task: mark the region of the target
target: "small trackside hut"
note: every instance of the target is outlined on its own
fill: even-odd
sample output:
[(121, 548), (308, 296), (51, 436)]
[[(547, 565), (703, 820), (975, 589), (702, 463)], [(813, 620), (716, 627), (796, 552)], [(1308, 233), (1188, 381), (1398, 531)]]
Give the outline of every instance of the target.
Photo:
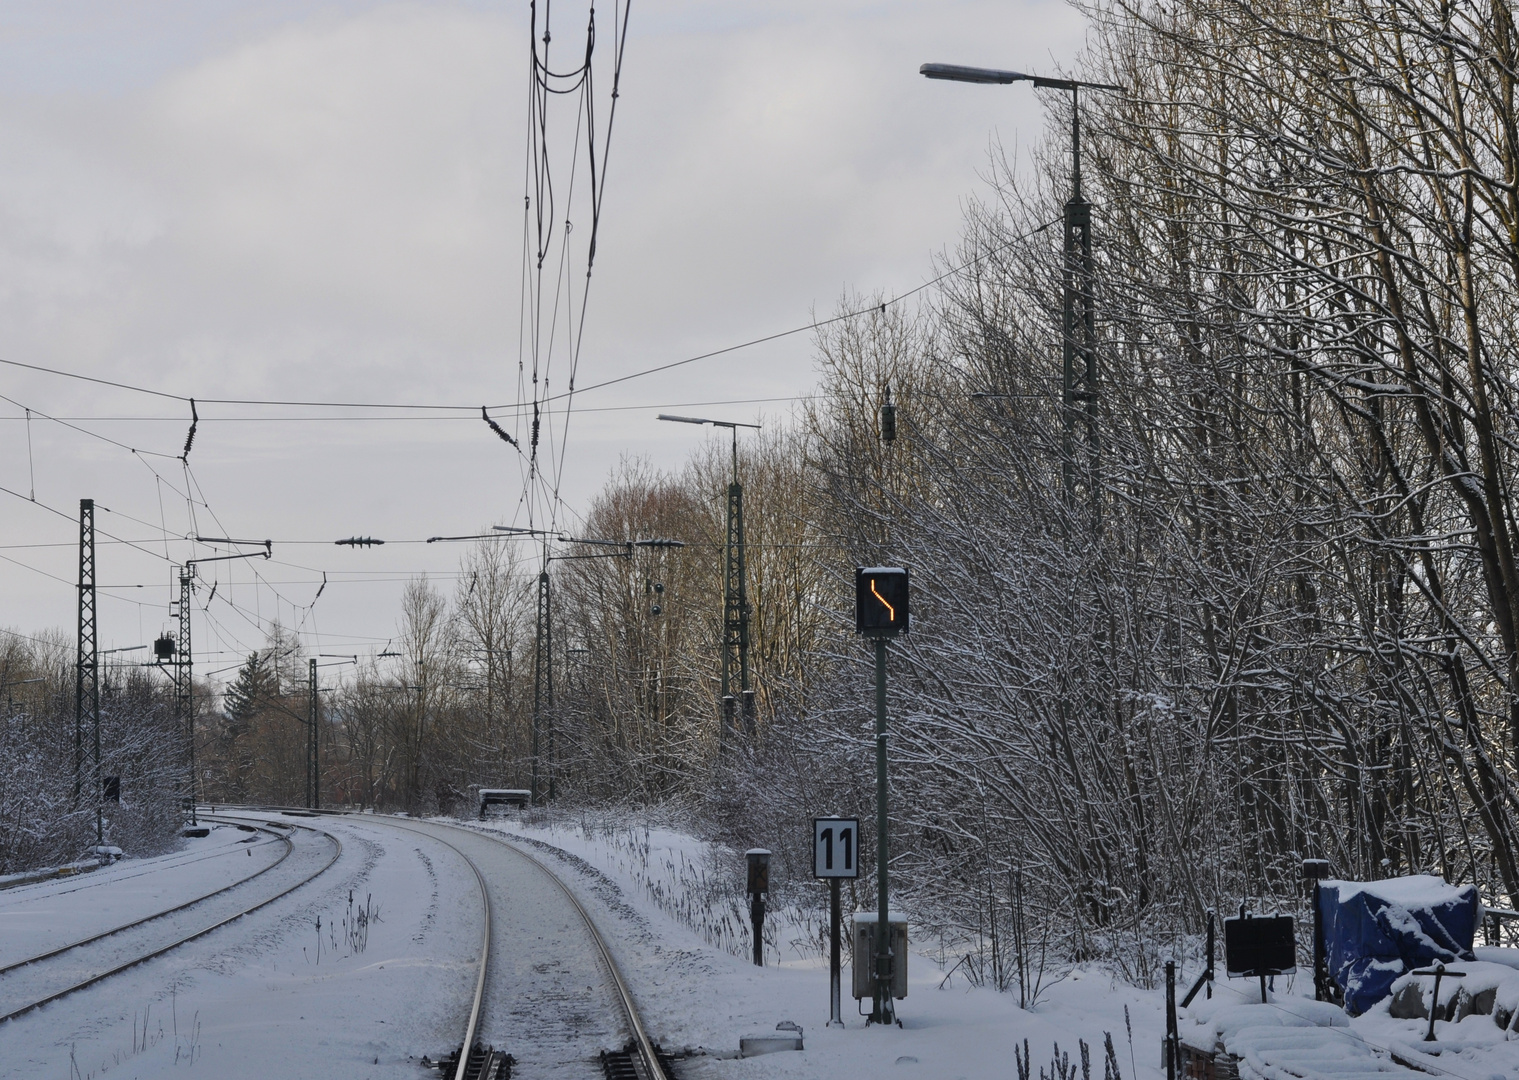
[(497, 805), (515, 808), (525, 808), (531, 805), (532, 791), (525, 789), (504, 789), (482, 788), (478, 790), (479, 800), (479, 818), (485, 819), (488, 807)]

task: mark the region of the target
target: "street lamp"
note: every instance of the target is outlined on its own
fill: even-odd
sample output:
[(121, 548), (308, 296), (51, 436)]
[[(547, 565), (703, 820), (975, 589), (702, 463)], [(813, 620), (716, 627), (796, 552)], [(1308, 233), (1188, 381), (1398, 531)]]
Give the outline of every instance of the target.
[(740, 427), (758, 430), (761, 425), (664, 414), (659, 414), (657, 420), (727, 428), (732, 432), (732, 452), (733, 478), (727, 494), (724, 581), (724, 630), (721, 677), (722, 714), (719, 732), (720, 752), (724, 751), (734, 724), (733, 667), (738, 667), (740, 693), (746, 733), (753, 736), (755, 727), (755, 704), (750, 682), (749, 655), (749, 608), (746, 597), (742, 497), (742, 488), (738, 478), (737, 431)]
[(1124, 92), (1122, 86), (1080, 80), (1041, 77), (1019, 72), (931, 62), (920, 66), (920, 73), (930, 79), (981, 84), (1009, 84), (1021, 81), (1031, 81), (1035, 87), (1070, 91), (1072, 103), (1071, 145), (1072, 149), (1071, 195), (1064, 207), (1064, 258), (1062, 304), (1062, 446), (1064, 487), (1068, 496), (1074, 492), (1074, 420), (1079, 401), (1085, 414), (1088, 444), (1096, 452), (1096, 405), (1098, 397), (1097, 347), (1091, 242), (1091, 207), (1081, 193), (1079, 89)]
[(45, 677), (40, 676), (18, 680), (0, 679), (0, 684), (5, 688), (7, 696), (7, 720), (13, 714), (13, 703), (11, 693), (11, 687), (45, 682)]

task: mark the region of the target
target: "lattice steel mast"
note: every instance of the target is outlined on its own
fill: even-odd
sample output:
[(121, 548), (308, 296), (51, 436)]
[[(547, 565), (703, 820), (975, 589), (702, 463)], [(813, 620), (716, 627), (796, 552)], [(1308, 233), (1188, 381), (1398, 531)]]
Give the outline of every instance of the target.
[(309, 699), (308, 703), (309, 712), (306, 753), (306, 804), (308, 808), (319, 809), (318, 732), (318, 719), (319, 713), (317, 675), (317, 660), (313, 657), (308, 660), (309, 668), (308, 687)]
[(97, 843), (103, 843), (101, 771), (100, 712), (94, 511), (94, 499), (80, 499), (80, 521), (77, 646), (76, 669), (74, 794), (75, 806), (81, 803), (84, 756), (83, 733), (86, 719), (92, 726), (94, 803), (96, 807)]
[(193, 670), (191, 632), (191, 600), (194, 566), (186, 563), (179, 571), (178, 627), (175, 661), (176, 715), (183, 727), (186, 741), (187, 779), (186, 797), (192, 824), (197, 823), (196, 810), (196, 766), (194, 734)]
[(1064, 208), (1062, 304), (1062, 477), (1066, 495), (1074, 495), (1077, 485), (1075, 428), (1079, 418), (1086, 430), (1092, 494), (1096, 495), (1099, 440), (1097, 409), (1099, 386), (1098, 353), (1091, 230), (1091, 205), (1083, 198), (1081, 186), (1079, 89), (1123, 92), (1122, 86), (1078, 80), (1040, 77), (1014, 71), (929, 62), (919, 68), (921, 74), (931, 79), (984, 84), (1009, 84), (1021, 81), (1031, 81), (1035, 87), (1070, 91), (1072, 107), (1072, 192)]
[[(727, 428), (732, 432), (732, 458), (733, 478), (728, 488), (725, 513), (723, 634), (721, 652), (721, 706), (719, 722), (719, 751), (724, 754), (737, 728), (737, 715), (741, 710), (745, 734), (752, 736), (756, 730), (755, 696), (751, 686), (749, 659), (749, 625), (751, 610), (747, 600), (742, 492), (738, 474), (737, 433), (739, 428), (759, 429), (760, 425), (664, 414), (659, 414), (659, 420)], [(738, 697), (733, 696), (735, 670), (737, 674)]]
[[(746, 589), (742, 487), (738, 477), (736, 426), (733, 430), (733, 479), (727, 489), (724, 573), (724, 630), (721, 683), (724, 735), (725, 740), (737, 727), (736, 711), (741, 711), (744, 733), (753, 735), (755, 727), (754, 695), (750, 683), (749, 650), (749, 608)], [(734, 668), (738, 671), (738, 710), (732, 693)]]
[[(530, 784), (533, 804), (539, 804), (543, 771), (547, 772), (547, 797), (551, 802), (556, 794), (553, 764), (554, 750), (553, 711), (552, 632), (550, 578), (546, 565), (538, 580), (534, 673), (534, 701), (531, 732), (531, 747), (532, 767)], [(543, 742), (547, 743), (548, 767), (545, 771), (541, 766), (541, 747)], [(544, 736), (545, 723), (547, 727), (546, 740)]]

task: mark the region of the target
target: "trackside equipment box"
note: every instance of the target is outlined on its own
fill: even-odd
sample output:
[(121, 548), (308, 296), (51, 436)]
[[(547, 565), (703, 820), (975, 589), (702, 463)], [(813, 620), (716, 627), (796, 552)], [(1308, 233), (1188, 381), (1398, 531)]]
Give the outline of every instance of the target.
[[(853, 914), (852, 936), (853, 946), (852, 991), (855, 1000), (872, 999), (874, 992), (874, 979), (876, 960), (876, 929), (878, 917), (876, 912), (857, 912)], [(889, 914), (892, 952), (892, 997), (903, 1000), (907, 995), (907, 969), (908, 925), (906, 919), (893, 912)]]

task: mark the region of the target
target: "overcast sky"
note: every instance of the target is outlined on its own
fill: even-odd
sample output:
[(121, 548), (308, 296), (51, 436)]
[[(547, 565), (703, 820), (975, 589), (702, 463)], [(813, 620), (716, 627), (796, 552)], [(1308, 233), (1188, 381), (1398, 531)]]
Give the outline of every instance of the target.
[[(518, 401), (529, 56), (527, 2), (391, 4), (336, 0), (10, 0), (0, 12), (0, 358), (191, 397), (480, 406)], [(928, 59), (1046, 71), (1069, 64), (1082, 42), (1082, 22), (1059, 0), (850, 2), (846, 0), (633, 0), (578, 376), (581, 387), (795, 326), (832, 309), (843, 291), (902, 293), (931, 277), (933, 256), (956, 244), (965, 200), (979, 196), (994, 141), (1022, 159), (1043, 134), (1042, 106), (1029, 89), (927, 82), (916, 71)], [(272, 562), (205, 564), (195, 626), (198, 674), (237, 664), (277, 616), (321, 652), (366, 653), (392, 637), (404, 578), (424, 570), (450, 589), (462, 547), (398, 542), (522, 521), (518, 457), (474, 413), (204, 405), (188, 473), (178, 460), (190, 418), (186, 403), (0, 364), (0, 487), (0, 571), (0, 627), (74, 629), (78, 499), (98, 500), (98, 528), (139, 547), (99, 540), (101, 648), (146, 644), (167, 627), (172, 565), (192, 555), (190, 534), (274, 539)], [(807, 334), (577, 396), (560, 491), (568, 508), (582, 508), (623, 454), (673, 469), (711, 430), (654, 422), (659, 410), (778, 422), (814, 383)], [(584, 50), (585, 3), (553, 3), (556, 68)], [(571, 116), (550, 115), (551, 150), (572, 145)], [(349, 550), (331, 541), (356, 534), (388, 539), (385, 549)], [(597, 57), (611, 56), (610, 0), (602, 0)], [(598, 124), (604, 124), (609, 84), (598, 71)], [(589, 236), (579, 219), (570, 246)]]

